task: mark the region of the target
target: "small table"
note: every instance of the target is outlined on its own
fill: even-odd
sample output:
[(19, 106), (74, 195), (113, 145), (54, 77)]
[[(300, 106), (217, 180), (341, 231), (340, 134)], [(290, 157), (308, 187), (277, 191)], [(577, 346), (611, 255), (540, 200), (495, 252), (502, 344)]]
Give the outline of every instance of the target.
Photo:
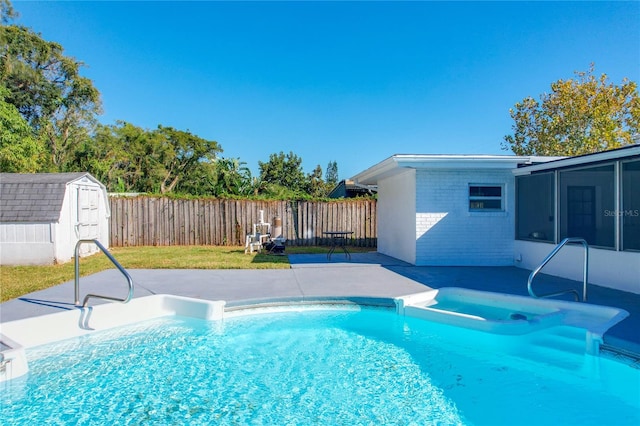
[(326, 258), (330, 260), (332, 254), (338, 246), (341, 247), (345, 254), (348, 259), (351, 260), (350, 254), (345, 245), (347, 237), (353, 234), (353, 231), (328, 231), (323, 233), (331, 238), (331, 246)]

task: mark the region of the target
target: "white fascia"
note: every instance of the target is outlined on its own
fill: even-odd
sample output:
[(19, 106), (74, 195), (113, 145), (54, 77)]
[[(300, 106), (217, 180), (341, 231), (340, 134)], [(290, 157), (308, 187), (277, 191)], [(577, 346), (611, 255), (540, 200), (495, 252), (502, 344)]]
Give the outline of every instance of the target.
[(408, 169), (444, 169), (448, 170), (509, 169), (516, 169), (518, 165), (541, 161), (549, 161), (542, 157), (503, 155), (434, 155), (430, 154), (416, 155), (397, 154), (390, 157), (353, 177), (354, 181), (361, 184), (377, 184), (378, 180), (404, 172)]
[(515, 176), (531, 174), (533, 172), (548, 170), (552, 170), (591, 163), (622, 159), (629, 157), (640, 155), (640, 144), (619, 149), (584, 155), (573, 157), (556, 159), (555, 161), (548, 162), (541, 164), (535, 164), (525, 167), (512, 170)]

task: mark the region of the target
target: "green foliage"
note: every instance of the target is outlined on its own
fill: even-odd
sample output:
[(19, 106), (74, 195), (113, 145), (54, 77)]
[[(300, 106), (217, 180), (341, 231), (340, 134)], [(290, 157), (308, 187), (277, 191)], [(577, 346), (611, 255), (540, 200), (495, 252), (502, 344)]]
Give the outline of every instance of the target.
[(305, 176), (302, 167), (302, 159), (292, 152), (286, 155), (282, 151), (277, 154), (271, 154), (268, 163), (259, 162), (260, 172), (260, 178), (257, 184), (255, 193), (275, 199), (288, 199), (292, 200), (313, 199), (320, 199), (325, 198), (334, 186), (333, 180), (337, 178), (337, 162), (330, 162), (327, 169), (330, 174), (331, 181), (323, 180), (321, 165), (317, 165), (313, 171)]
[(551, 84), (551, 93), (541, 95), (540, 101), (528, 97), (515, 105), (515, 109), (509, 110), (514, 121), (512, 135), (507, 135), (502, 145), (502, 149), (511, 149), (516, 155), (579, 155), (612, 149), (635, 143), (632, 138), (640, 132), (640, 99), (638, 95), (637, 84), (625, 79), (620, 86), (610, 83), (606, 74), (602, 74), (598, 79), (594, 74), (593, 64), (588, 72), (576, 72), (577, 79), (559, 80)]
[[(202, 139), (189, 133), (162, 126), (153, 131), (145, 130), (124, 121), (110, 126), (99, 125), (92, 139), (85, 140), (75, 152), (73, 165), (75, 169), (88, 171), (106, 185), (110, 192), (132, 192), (170, 194), (189, 194), (194, 196), (229, 197), (244, 197), (266, 199), (288, 199), (295, 200), (324, 198), (332, 187), (322, 180), (322, 168), (318, 165), (312, 173), (306, 176), (302, 172), (301, 159), (294, 154), (272, 154), (270, 164), (262, 163), (265, 173), (260, 180), (253, 178), (247, 165), (238, 158), (216, 158), (221, 149), (216, 142)], [(274, 176), (282, 176), (287, 185), (276, 182)], [(293, 181), (287, 172), (292, 170), (298, 181)], [(268, 174), (274, 170), (278, 173)]]
[(325, 178), (325, 183), (332, 188), (328, 190), (330, 190), (337, 185), (339, 181), (338, 170), (338, 166), (336, 161), (330, 161), (327, 166)]
[(251, 195), (254, 191), (251, 173), (245, 162), (243, 162), (236, 158), (221, 158), (214, 163), (215, 177), (216, 176), (213, 194), (217, 196), (234, 195)]
[[(47, 41), (26, 27), (15, 25), (1, 25), (0, 30), (0, 84), (4, 85), (8, 90), (5, 100), (16, 107), (19, 112), (32, 128), (35, 136), (46, 143), (49, 151), (49, 160), (54, 171), (66, 171), (72, 150), (87, 137), (100, 109), (100, 98), (99, 93), (90, 80), (79, 75), (82, 64), (74, 59), (63, 55), (63, 49), (60, 44)], [(5, 1), (3, 9), (9, 3)]]
[(305, 189), (305, 176), (302, 167), (302, 159), (292, 152), (286, 155), (282, 151), (277, 154), (271, 154), (268, 163), (258, 162), (260, 170), (260, 180), (266, 190), (269, 184), (274, 185), (278, 185), (289, 189), (295, 192), (303, 192)]
[(221, 149), (217, 142), (203, 139), (188, 132), (160, 126), (154, 131), (146, 130), (120, 120), (116, 125), (106, 126), (98, 126), (92, 140), (87, 140), (76, 150), (74, 158), (74, 168), (88, 171), (105, 184), (109, 190), (113, 191), (117, 189), (124, 192), (169, 193), (179, 188), (193, 190), (201, 194), (212, 194), (206, 188), (215, 185), (215, 169), (212, 165)]
[(186, 194), (218, 197), (251, 196), (254, 192), (254, 188), (253, 181), (250, 170), (246, 167), (246, 163), (234, 158), (220, 158), (212, 161), (199, 162), (197, 167), (189, 174), (189, 178), (183, 180), (176, 189), (177, 193)]
[(311, 196), (315, 198), (320, 197), (326, 196), (327, 191), (325, 183), (322, 178), (322, 168), (318, 164), (311, 174), (307, 174), (307, 185), (306, 192)]
[(148, 151), (144, 148), (148, 145), (147, 139), (148, 135), (144, 130), (125, 122), (118, 122), (118, 124), (109, 126), (99, 125), (96, 130), (92, 139), (87, 139), (76, 151), (74, 157), (74, 169), (88, 171), (107, 186), (108, 190), (113, 191), (117, 188), (119, 192), (136, 192), (147, 187), (145, 172), (140, 166), (149, 163)]
[(298, 200), (308, 198), (307, 194), (302, 191), (295, 191), (287, 187), (275, 183), (271, 183), (259, 182), (259, 187), (257, 192), (263, 199), (286, 200)]
[(44, 145), (38, 140), (32, 136), (32, 131), (29, 125), (22, 117), (14, 105), (7, 103), (4, 99), (8, 92), (6, 88), (0, 85), (0, 171), (4, 172), (21, 173), (32, 173), (41, 169), (44, 161), (45, 149)]
[(187, 178), (191, 172), (198, 168), (199, 162), (209, 162), (215, 160), (217, 154), (223, 151), (217, 142), (204, 139), (192, 134), (187, 131), (183, 131), (168, 127), (159, 126), (155, 134), (159, 143), (160, 165), (162, 166), (156, 169), (160, 174), (160, 192), (164, 194), (173, 190), (180, 180)]
[(199, 162), (192, 170), (187, 178), (181, 180), (175, 187), (175, 194), (187, 194), (198, 197), (208, 197), (215, 196), (215, 190), (217, 178), (216, 175), (216, 166), (214, 162), (210, 162)]

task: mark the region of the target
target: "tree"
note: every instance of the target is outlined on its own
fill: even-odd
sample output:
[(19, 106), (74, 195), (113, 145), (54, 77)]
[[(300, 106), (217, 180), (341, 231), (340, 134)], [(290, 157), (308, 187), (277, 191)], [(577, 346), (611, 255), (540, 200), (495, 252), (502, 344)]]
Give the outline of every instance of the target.
[(212, 161), (216, 159), (216, 155), (222, 151), (221, 147), (214, 141), (204, 139), (192, 134), (188, 131), (183, 131), (168, 127), (159, 126), (156, 132), (160, 137), (161, 146), (159, 159), (164, 168), (161, 172), (160, 192), (164, 194), (173, 190), (180, 180), (188, 176), (190, 172), (196, 168), (199, 162), (204, 161)]
[(640, 130), (640, 99), (638, 95), (637, 84), (626, 79), (619, 86), (610, 83), (606, 74), (602, 74), (598, 79), (594, 74), (593, 64), (588, 72), (575, 72), (577, 79), (559, 80), (551, 84), (551, 93), (541, 95), (540, 102), (528, 96), (509, 111), (514, 121), (512, 126), (513, 134), (505, 136), (502, 148), (506, 150), (511, 149), (516, 155), (563, 155), (572, 156), (608, 150), (634, 143), (633, 138)]
[(327, 166), (325, 178), (327, 185), (333, 188), (339, 183), (338, 171), (337, 161), (330, 161)]
[(31, 128), (18, 112), (14, 105), (5, 102), (4, 98), (8, 92), (3, 86), (0, 86), (0, 172), (27, 173), (33, 173), (39, 171), (42, 167), (45, 151), (44, 145), (40, 141), (33, 137)]
[(77, 170), (85, 170), (90, 172), (111, 190), (140, 192), (163, 193), (173, 192), (184, 181), (204, 179), (210, 183), (200, 182), (196, 185), (186, 184), (178, 189), (196, 188), (199, 194), (211, 194), (215, 181), (215, 169), (204, 165), (214, 162), (218, 153), (223, 151), (217, 142), (204, 139), (194, 135), (189, 132), (161, 126), (151, 132), (126, 122), (120, 121), (116, 125), (106, 126), (98, 126), (92, 139), (86, 141), (75, 151), (73, 168)]
[(236, 158), (222, 158), (215, 161), (214, 165), (215, 175), (215, 190), (213, 195), (250, 195), (253, 190), (251, 172), (245, 163)]
[(322, 169), (320, 165), (317, 165), (313, 172), (307, 175), (307, 188), (306, 192), (313, 197), (325, 197), (327, 194), (327, 186), (322, 178)]
[(98, 125), (92, 138), (86, 140), (75, 150), (72, 168), (76, 170), (88, 171), (104, 184), (110, 191), (119, 192), (153, 192), (154, 187), (160, 187), (155, 184), (153, 169), (157, 168), (156, 151), (152, 133), (148, 131), (123, 121), (119, 121), (114, 125)]
[(264, 186), (269, 184), (276, 185), (286, 188), (291, 191), (298, 192), (303, 192), (306, 188), (306, 181), (302, 166), (302, 159), (292, 152), (286, 155), (282, 152), (275, 154), (271, 154), (268, 162), (264, 163), (259, 161), (260, 175), (260, 180)]
[[(0, 83), (9, 89), (5, 101), (13, 104), (33, 129), (35, 135), (45, 141), (49, 149), (50, 161), (54, 169), (62, 171), (70, 159), (69, 154), (88, 136), (100, 110), (100, 94), (89, 79), (80, 76), (79, 72), (83, 64), (70, 57), (64, 56), (62, 46), (58, 43), (46, 41), (38, 34), (23, 26), (11, 25), (0, 25)], [(8, 1), (2, 0), (2, 19), (6, 21), (14, 15), (4, 12), (12, 7)]]
[(174, 192), (182, 194), (186, 194), (198, 196), (215, 196), (219, 195), (217, 192), (217, 168), (215, 162), (203, 161), (197, 164), (190, 172), (187, 179), (181, 179), (175, 187)]

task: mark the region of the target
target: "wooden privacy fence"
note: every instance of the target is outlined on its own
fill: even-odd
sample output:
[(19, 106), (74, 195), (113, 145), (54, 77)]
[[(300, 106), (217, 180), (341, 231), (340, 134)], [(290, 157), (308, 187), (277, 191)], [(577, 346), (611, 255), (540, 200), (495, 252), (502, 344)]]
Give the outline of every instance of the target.
[(168, 245), (244, 245), (246, 235), (251, 233), (253, 224), (259, 222), (259, 211), (264, 210), (264, 220), (273, 224), (275, 216), (282, 220), (282, 232), (289, 245), (325, 245), (329, 243), (323, 231), (353, 231), (350, 245), (366, 247), (375, 247), (377, 243), (376, 214), (376, 200), (349, 200), (330, 202), (231, 200), (217, 199), (186, 200), (140, 196), (132, 197), (110, 196), (111, 215), (110, 220), (110, 245), (114, 247)]

